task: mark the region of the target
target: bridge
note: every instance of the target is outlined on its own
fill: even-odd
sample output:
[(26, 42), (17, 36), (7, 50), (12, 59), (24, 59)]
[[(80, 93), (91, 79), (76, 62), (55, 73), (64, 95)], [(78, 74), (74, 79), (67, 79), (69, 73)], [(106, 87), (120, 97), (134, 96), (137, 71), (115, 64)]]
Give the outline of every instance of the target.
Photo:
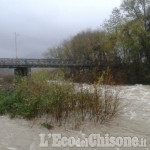
[(14, 68), (15, 70), (15, 74), (19, 74), (23, 76), (27, 76), (27, 75), (31, 70), (31, 68), (87, 68), (92, 67), (92, 63), (88, 61), (84, 62), (78, 61), (68, 60), (52, 59), (24, 59), (4, 58), (0, 58), (0, 68)]

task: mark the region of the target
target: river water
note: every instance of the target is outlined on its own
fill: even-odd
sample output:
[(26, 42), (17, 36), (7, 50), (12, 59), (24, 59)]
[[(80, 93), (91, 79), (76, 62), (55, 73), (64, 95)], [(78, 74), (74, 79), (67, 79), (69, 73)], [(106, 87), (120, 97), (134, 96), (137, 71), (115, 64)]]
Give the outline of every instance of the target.
[[(0, 116), (0, 150), (44, 150), (57, 149), (59, 150), (63, 148), (52, 148), (51, 145), (52, 140), (49, 138), (49, 145), (47, 148), (43, 148), (39, 147), (40, 141), (39, 134), (57, 133), (61, 133), (63, 136), (85, 137), (93, 133), (101, 134), (102, 135), (109, 134), (109, 136), (122, 137), (128, 136), (141, 138), (145, 138), (147, 141), (147, 148), (139, 147), (141, 148), (122, 148), (124, 147), (118, 148), (117, 147), (111, 148), (93, 148), (89, 147), (83, 149), (107, 149), (120, 150), (124, 149), (129, 150), (127, 149), (135, 150), (133, 149), (144, 150), (150, 150), (150, 86), (140, 85), (136, 85), (132, 86), (124, 86), (120, 87), (122, 92), (121, 96), (121, 100), (120, 102), (122, 107), (117, 116), (107, 123), (102, 125), (89, 123), (88, 122), (83, 125), (81, 125), (80, 130), (67, 129), (67, 127), (55, 127), (50, 131), (44, 128), (32, 121), (28, 121), (21, 119), (11, 119), (7, 116)], [(73, 149), (81, 149), (74, 147)], [(72, 149), (73, 148), (64, 148), (65, 149)], [(87, 86), (85, 84), (85, 89)]]

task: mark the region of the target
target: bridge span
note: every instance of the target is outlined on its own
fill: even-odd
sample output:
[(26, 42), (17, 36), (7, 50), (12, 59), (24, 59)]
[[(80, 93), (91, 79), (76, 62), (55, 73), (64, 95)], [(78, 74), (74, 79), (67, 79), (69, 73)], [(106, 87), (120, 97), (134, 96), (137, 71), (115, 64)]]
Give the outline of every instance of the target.
[(88, 61), (84, 62), (78, 61), (68, 60), (52, 59), (24, 59), (18, 58), (20, 59), (10, 58), (0, 58), (0, 68), (14, 68), (15, 70), (15, 74), (19, 74), (25, 76), (31, 71), (31, 68), (87, 68), (92, 67), (92, 63)]

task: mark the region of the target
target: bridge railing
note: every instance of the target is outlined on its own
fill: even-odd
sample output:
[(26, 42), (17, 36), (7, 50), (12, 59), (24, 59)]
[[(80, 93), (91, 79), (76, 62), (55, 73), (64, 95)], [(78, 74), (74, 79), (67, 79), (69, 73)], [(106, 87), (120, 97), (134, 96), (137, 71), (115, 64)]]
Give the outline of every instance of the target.
[(32, 68), (41, 67), (91, 67), (92, 65), (92, 63), (88, 61), (84, 62), (78, 61), (67, 60), (53, 59), (18, 59), (4, 58), (0, 58), (0, 68), (8, 68), (25, 67), (34, 67)]

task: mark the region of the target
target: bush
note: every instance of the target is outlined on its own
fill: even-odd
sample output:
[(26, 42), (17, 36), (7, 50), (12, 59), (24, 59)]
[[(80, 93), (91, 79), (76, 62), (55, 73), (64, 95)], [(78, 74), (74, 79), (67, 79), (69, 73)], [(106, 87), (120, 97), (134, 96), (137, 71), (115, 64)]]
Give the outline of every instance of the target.
[(74, 119), (75, 122), (80, 122), (88, 119), (94, 121), (98, 122), (102, 122), (107, 120), (111, 118), (115, 114), (118, 102), (118, 96), (116, 93), (114, 96), (114, 91), (107, 87), (107, 88), (100, 87), (100, 84), (95, 84), (89, 89), (85, 89), (81, 88), (81, 89), (74, 84), (70, 82), (58, 81), (50, 81), (49, 75), (46, 71), (34, 72), (30, 78), (25, 77), (17, 79), (17, 83), (14, 90), (10, 92), (5, 90), (1, 91), (0, 96), (0, 114), (4, 114), (9, 113), (12, 117), (17, 116), (21, 116), (24, 118), (29, 119), (47, 114), (54, 121), (61, 123), (68, 121), (66, 120)]

